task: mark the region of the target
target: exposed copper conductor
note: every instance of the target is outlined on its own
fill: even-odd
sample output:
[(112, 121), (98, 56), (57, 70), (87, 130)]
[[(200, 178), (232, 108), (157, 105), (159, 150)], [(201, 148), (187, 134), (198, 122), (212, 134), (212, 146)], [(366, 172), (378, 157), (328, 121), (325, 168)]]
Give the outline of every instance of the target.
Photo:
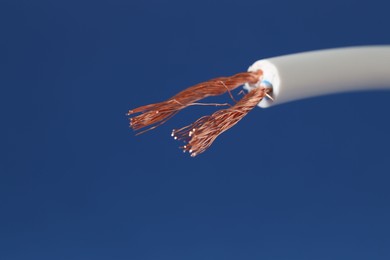
[(165, 101), (158, 103), (142, 106), (128, 111), (127, 115), (130, 116), (136, 113), (142, 113), (138, 115), (130, 118), (130, 127), (134, 130), (139, 130), (148, 127), (147, 129), (139, 133), (139, 134), (155, 128), (164, 123), (172, 117), (182, 109), (195, 104), (195, 102), (207, 97), (221, 95), (231, 91), (245, 83), (249, 83), (254, 84), (259, 81), (263, 71), (259, 70), (255, 72), (249, 72), (239, 73), (230, 77), (219, 77), (193, 86), (188, 88), (169, 99)]
[(182, 140), (187, 144), (181, 147), (185, 153), (187, 150), (191, 155), (193, 157), (203, 152), (208, 148), (209, 148), (216, 138), (221, 134), (235, 125), (246, 115), (266, 96), (267, 96), (270, 89), (260, 88), (256, 88), (244, 96), (240, 101), (230, 108), (220, 110), (209, 116), (202, 117), (192, 124), (177, 130), (173, 130), (172, 135), (176, 140)]
[[(188, 151), (192, 157), (196, 156), (208, 149), (218, 136), (236, 124), (246, 115), (265, 97), (272, 98), (272, 88), (265, 86), (261, 84), (262, 80), (263, 72), (259, 70), (254, 72), (249, 72), (239, 73), (230, 77), (220, 77), (192, 86), (163, 102), (143, 106), (129, 111), (127, 115), (131, 115), (135, 113), (142, 113), (130, 119), (130, 126), (135, 130), (139, 130), (147, 127), (147, 129), (137, 133), (139, 134), (157, 127), (165, 122), (172, 117), (182, 109), (194, 105), (204, 105), (206, 104), (196, 102), (207, 97), (220, 95), (228, 92), (231, 98), (235, 101), (235, 105), (228, 108), (219, 110), (211, 115), (202, 117), (192, 124), (173, 131), (172, 136), (176, 139), (184, 142), (186, 144), (182, 148), (184, 152)], [(260, 85), (252, 90), (237, 102), (234, 98), (231, 91), (246, 83)], [(226, 104), (207, 104), (217, 106)]]

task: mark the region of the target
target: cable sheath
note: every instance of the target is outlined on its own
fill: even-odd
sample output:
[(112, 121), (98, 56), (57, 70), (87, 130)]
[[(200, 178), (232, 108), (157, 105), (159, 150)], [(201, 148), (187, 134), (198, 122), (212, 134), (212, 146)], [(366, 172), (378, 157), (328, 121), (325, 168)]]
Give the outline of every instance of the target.
[[(263, 99), (258, 105), (264, 108), (279, 104), (311, 97), (343, 92), (385, 89), (390, 89), (390, 46), (369, 46), (367, 47), (353, 47), (314, 51), (282, 56), (257, 61), (247, 70), (252, 71), (263, 70), (264, 76), (263, 81), (271, 84), (273, 89), (273, 101), (270, 99)], [(245, 89), (250, 89), (256, 86), (247, 84)]]

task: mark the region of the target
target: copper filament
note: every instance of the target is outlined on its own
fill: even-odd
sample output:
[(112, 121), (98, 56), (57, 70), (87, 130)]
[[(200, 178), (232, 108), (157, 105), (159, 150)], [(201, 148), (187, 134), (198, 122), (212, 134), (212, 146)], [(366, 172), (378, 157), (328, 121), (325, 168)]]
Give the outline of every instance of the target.
[[(216, 96), (228, 92), (231, 98), (234, 99), (230, 91), (246, 83), (255, 84), (261, 79), (262, 71), (260, 70), (254, 72), (249, 72), (239, 73), (230, 77), (219, 77), (193, 86), (188, 88), (169, 99), (162, 102), (139, 107), (135, 109), (128, 111), (127, 115), (130, 116), (136, 113), (142, 113), (138, 115), (130, 118), (130, 127), (134, 130), (147, 129), (137, 133), (139, 134), (155, 128), (164, 123), (172, 117), (182, 109), (192, 105), (198, 105), (197, 101), (210, 96)], [(270, 95), (270, 89), (260, 88), (254, 89), (247, 94), (233, 106), (226, 109), (222, 109), (216, 112), (211, 115), (202, 117), (192, 124), (176, 130), (173, 130), (172, 135), (175, 139), (183, 141), (185, 144), (182, 148), (184, 152), (188, 151), (193, 157), (202, 153), (209, 148), (218, 136), (236, 124), (248, 113), (266, 96)]]

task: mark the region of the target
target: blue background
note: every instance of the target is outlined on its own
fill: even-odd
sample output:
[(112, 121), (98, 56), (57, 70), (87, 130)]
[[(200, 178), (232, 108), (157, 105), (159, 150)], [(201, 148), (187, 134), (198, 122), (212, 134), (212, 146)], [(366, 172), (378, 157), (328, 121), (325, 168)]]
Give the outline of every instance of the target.
[(159, 129), (137, 137), (128, 127), (127, 110), (138, 106), (163, 100), (198, 82), (243, 71), (257, 59), (310, 50), (355, 45), (390, 44), (390, 1), (357, 1), (348, 0), (312, 1), (243, 0), (237, 1), (155, 1), (114, 0), (106, 1), (35, 1), (1, 0), (0, 5), (0, 104), (1, 108), (0, 179), (0, 259), (170, 259), (390, 259), (390, 136), (390, 92), (349, 93), (306, 100), (265, 109), (257, 108), (232, 129), (221, 136), (207, 152), (195, 158), (181, 153), (176, 142), (170, 137), (171, 129), (189, 124), (202, 115), (211, 113), (215, 108), (201, 107), (187, 109)]

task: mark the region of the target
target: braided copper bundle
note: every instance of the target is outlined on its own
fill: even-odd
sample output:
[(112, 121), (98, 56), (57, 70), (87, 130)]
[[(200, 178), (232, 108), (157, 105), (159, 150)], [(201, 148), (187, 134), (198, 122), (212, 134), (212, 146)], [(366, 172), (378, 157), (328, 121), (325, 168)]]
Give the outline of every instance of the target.
[(261, 88), (256, 88), (244, 96), (240, 101), (230, 108), (220, 110), (209, 116), (202, 117), (192, 124), (177, 130), (173, 130), (172, 135), (176, 140), (181, 140), (188, 144), (181, 147), (185, 153), (187, 150), (191, 155), (193, 157), (203, 152), (208, 149), (218, 136), (235, 125), (257, 105), (268, 93), (269, 89)]
[(172, 117), (182, 109), (195, 104), (195, 102), (207, 97), (221, 95), (231, 91), (247, 82), (253, 84), (257, 82), (262, 75), (262, 71), (260, 70), (255, 72), (249, 72), (239, 73), (230, 77), (219, 77), (193, 86), (188, 88), (169, 99), (165, 101), (158, 103), (142, 106), (132, 110), (129, 110), (127, 114), (129, 116), (139, 112), (140, 114), (130, 119), (130, 127), (134, 130), (139, 130), (143, 128), (150, 127), (138, 134), (155, 128), (164, 123)]

